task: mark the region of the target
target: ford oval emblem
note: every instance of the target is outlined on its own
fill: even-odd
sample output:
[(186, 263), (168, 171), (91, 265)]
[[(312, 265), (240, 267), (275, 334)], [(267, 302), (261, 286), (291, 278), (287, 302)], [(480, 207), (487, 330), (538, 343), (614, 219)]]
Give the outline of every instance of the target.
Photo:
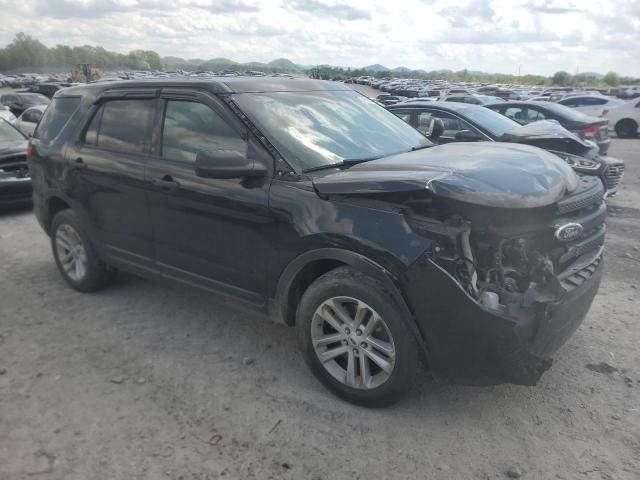
[(568, 223), (558, 227), (555, 232), (555, 236), (557, 240), (564, 242), (569, 242), (579, 238), (583, 231), (583, 228), (581, 224), (575, 223)]

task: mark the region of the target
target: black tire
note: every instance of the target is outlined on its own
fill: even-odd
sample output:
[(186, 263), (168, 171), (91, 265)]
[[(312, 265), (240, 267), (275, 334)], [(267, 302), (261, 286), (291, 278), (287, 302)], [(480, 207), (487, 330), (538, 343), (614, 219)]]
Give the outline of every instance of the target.
[(634, 138), (638, 136), (638, 124), (632, 119), (623, 119), (616, 123), (615, 128), (616, 135), (620, 138)]
[[(370, 407), (384, 407), (395, 403), (404, 397), (413, 385), (420, 366), (421, 358), (417, 341), (407, 324), (412, 319), (403, 317), (402, 310), (382, 283), (373, 278), (346, 267), (340, 267), (323, 275), (310, 285), (302, 297), (297, 310), (297, 324), (300, 347), (307, 363), (314, 374), (325, 386), (340, 397), (354, 404)], [(384, 383), (373, 388), (353, 388), (336, 379), (323, 365), (315, 351), (312, 340), (312, 323), (317, 309), (326, 301), (335, 297), (349, 297), (362, 301), (372, 308), (384, 321), (392, 338), (392, 342), (395, 347), (395, 363), (389, 376)]]
[[(52, 250), (55, 261), (58, 268), (65, 281), (74, 289), (86, 293), (93, 292), (104, 288), (110, 284), (117, 274), (117, 270), (106, 265), (99, 257), (91, 243), (86, 233), (81, 226), (74, 211), (70, 209), (65, 209), (56, 214), (52, 221), (50, 233)], [(84, 275), (78, 279), (71, 278), (63, 266), (56, 245), (56, 238), (59, 228), (66, 226), (72, 227), (79, 237), (82, 242), (86, 258), (86, 267)]]

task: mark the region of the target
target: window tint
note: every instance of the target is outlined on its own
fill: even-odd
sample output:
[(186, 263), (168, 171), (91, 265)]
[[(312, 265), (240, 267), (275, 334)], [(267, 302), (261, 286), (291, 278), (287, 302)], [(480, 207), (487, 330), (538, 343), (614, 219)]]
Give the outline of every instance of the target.
[(527, 122), (533, 122), (546, 119), (545, 115), (541, 112), (528, 107), (526, 117)]
[(442, 136), (447, 137), (455, 137), (456, 133), (463, 130), (476, 130), (470, 124), (447, 112), (439, 111), (425, 111), (420, 113), (418, 123), (419, 125), (418, 130), (424, 133), (428, 130), (429, 123), (432, 117), (435, 118), (440, 118), (443, 122), (445, 130)]
[(43, 142), (48, 142), (57, 136), (66, 124), (81, 102), (79, 97), (59, 97), (52, 101), (45, 111), (41, 119), (34, 136), (38, 138)]
[(115, 100), (106, 102), (92, 120), (91, 124), (85, 136), (85, 142), (101, 147), (127, 151), (137, 153), (143, 152), (147, 144), (149, 128), (154, 109), (155, 100)]
[(163, 129), (162, 152), (163, 157), (175, 160), (195, 161), (197, 153), (201, 151), (226, 150), (246, 151), (246, 144), (239, 134), (228, 125), (219, 115), (206, 105), (198, 103), (182, 101), (167, 101)]
[(559, 101), (560, 104), (565, 105), (571, 107), (576, 107), (581, 105), (581, 99), (579, 98), (570, 98), (563, 100)]
[(521, 124), (523, 124), (525, 121), (524, 109), (521, 107), (509, 107), (505, 109), (504, 114), (506, 117), (511, 119)]

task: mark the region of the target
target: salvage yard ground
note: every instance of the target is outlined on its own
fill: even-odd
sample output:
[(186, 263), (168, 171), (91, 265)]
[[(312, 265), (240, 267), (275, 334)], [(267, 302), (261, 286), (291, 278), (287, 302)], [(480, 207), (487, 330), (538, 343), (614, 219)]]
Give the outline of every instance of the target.
[(111, 289), (87, 296), (68, 289), (55, 268), (47, 238), (28, 209), (0, 212), (0, 479), (104, 480), (115, 479), (185, 480), (226, 479), (481, 479), (506, 478), (508, 474), (528, 479), (637, 480), (640, 476), (640, 197), (640, 140), (613, 140), (610, 154), (627, 161), (626, 179), (617, 198), (610, 201), (605, 279), (585, 323), (559, 352), (554, 365), (535, 388), (514, 386), (474, 387), (434, 384), (425, 376), (406, 400), (391, 408), (372, 411), (339, 401), (313, 378), (297, 350), (295, 331), (237, 312), (202, 292), (157, 284), (123, 274)]

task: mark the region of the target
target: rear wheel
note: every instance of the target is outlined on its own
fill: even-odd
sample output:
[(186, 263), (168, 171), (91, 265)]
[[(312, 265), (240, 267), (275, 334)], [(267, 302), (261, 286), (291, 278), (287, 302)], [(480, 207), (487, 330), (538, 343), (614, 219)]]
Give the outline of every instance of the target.
[(632, 119), (624, 119), (616, 123), (615, 128), (616, 135), (621, 138), (635, 138), (638, 134), (638, 124)]
[(101, 261), (82, 228), (75, 214), (71, 209), (60, 211), (53, 219), (51, 229), (51, 242), (54, 258), (60, 272), (67, 283), (76, 290), (83, 292), (92, 292), (105, 287), (112, 281), (116, 274), (116, 270), (109, 267)]
[(383, 285), (374, 279), (345, 267), (341, 267), (327, 273), (316, 280), (305, 292), (298, 307), (297, 318), (301, 348), (306, 361), (315, 375), (322, 383), (339, 396), (353, 403), (371, 407), (387, 406), (400, 400), (413, 385), (420, 361), (418, 346), (414, 337), (407, 325), (401, 310)]

